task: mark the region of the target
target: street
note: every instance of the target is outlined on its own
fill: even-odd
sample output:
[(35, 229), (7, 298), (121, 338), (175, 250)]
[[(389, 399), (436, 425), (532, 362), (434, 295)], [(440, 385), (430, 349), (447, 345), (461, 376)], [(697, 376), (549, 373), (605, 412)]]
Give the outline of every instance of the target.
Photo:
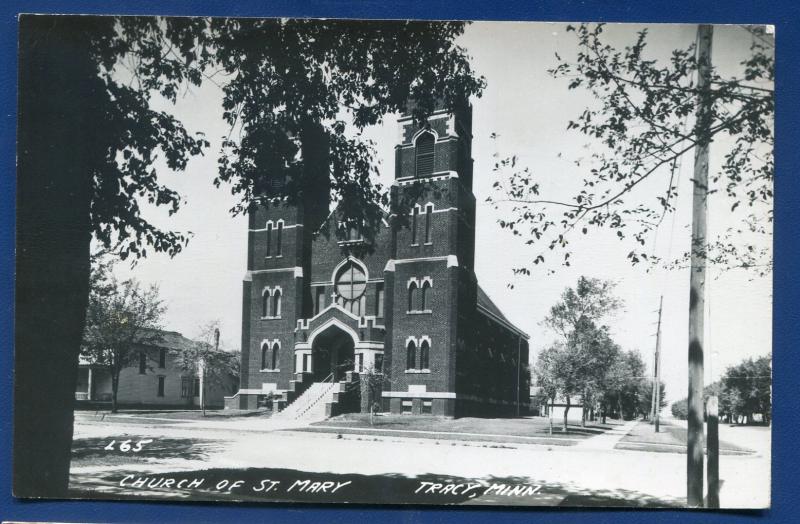
[[(598, 435), (571, 447), (530, 444), (494, 445), (490, 443), (443, 441), (395, 436), (312, 433), (277, 425), (264, 418), (181, 422), (132, 417), (109, 417), (99, 423), (76, 414), (75, 443), (91, 440), (96, 459), (75, 461), (72, 470), (72, 487), (88, 497), (87, 490), (118, 497), (145, 494), (118, 484), (124, 475), (147, 476), (182, 473), (212, 469), (220, 470), (220, 478), (235, 477), (235, 472), (260, 467), (257, 477), (269, 478), (269, 471), (281, 470), (301, 474), (355, 475), (405, 480), (403, 490), (418, 490), (421, 482), (446, 484), (454, 479), (463, 483), (480, 482), (487, 486), (498, 484), (540, 486), (536, 494), (510, 498), (491, 492), (464, 501), (444, 494), (428, 502), (451, 503), (562, 505), (684, 505), (685, 495), (685, 454), (615, 450), (608, 439), (618, 440), (624, 433)], [(722, 482), (721, 503), (724, 508), (768, 508), (770, 479), (769, 428), (721, 426), (721, 438), (755, 450), (756, 454), (722, 456), (720, 470)], [(175, 452), (170, 454), (168, 443), (156, 458), (123, 457), (117, 452), (110, 461), (103, 453), (106, 444), (119, 439), (153, 439), (152, 447), (160, 442), (173, 443)], [(187, 496), (170, 490), (150, 490), (148, 496)], [(215, 498), (213, 493), (197, 493), (190, 498)]]

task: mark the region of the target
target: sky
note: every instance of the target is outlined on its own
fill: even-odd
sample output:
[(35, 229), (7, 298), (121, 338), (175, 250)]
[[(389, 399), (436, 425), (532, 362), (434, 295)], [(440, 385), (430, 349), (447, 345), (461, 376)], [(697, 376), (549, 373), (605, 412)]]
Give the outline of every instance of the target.
[[(569, 91), (566, 80), (552, 78), (546, 71), (556, 65), (555, 52), (564, 58), (574, 56), (576, 39), (564, 23), (480, 22), (469, 25), (458, 43), (471, 55), (473, 68), (486, 78), (487, 86), (481, 98), (473, 100), (474, 192), (478, 203), (476, 233), (476, 271), (480, 284), (511, 321), (530, 335), (531, 361), (556, 338), (541, 322), (567, 286), (573, 286), (581, 275), (613, 281), (624, 308), (608, 320), (613, 338), (626, 350), (639, 350), (649, 367), (652, 363), (659, 298), (663, 296), (662, 335), (662, 372), (668, 403), (687, 395), (687, 367), (689, 270), (646, 271), (644, 267), (630, 265), (625, 257), (629, 247), (609, 235), (586, 235), (572, 242), (571, 268), (561, 267), (555, 259), (526, 277), (514, 276), (512, 269), (529, 263), (536, 253), (520, 239), (496, 224), (506, 214), (485, 202), (498, 175), (491, 170), (497, 158), (514, 154), (544, 180), (543, 191), (562, 192), (582, 180), (584, 174), (572, 161), (597, 148), (577, 132), (565, 130), (568, 123), (594, 102), (585, 91)], [(238, 349), (241, 329), (241, 283), (246, 267), (247, 218), (229, 213), (237, 200), (228, 186), (213, 187), (220, 141), (229, 132), (221, 117), (221, 89), (208, 81), (202, 87), (186, 90), (174, 106), (156, 101), (177, 116), (190, 131), (203, 131), (211, 144), (204, 157), (193, 158), (184, 173), (172, 173), (162, 164), (158, 166), (160, 180), (183, 195), (182, 210), (169, 218), (165, 210), (145, 207), (145, 216), (160, 226), (192, 234), (188, 246), (175, 258), (153, 253), (133, 266), (120, 262), (115, 271), (122, 277), (134, 276), (146, 284), (157, 284), (167, 307), (163, 327), (193, 337), (207, 321), (220, 320), (222, 345)], [(740, 270), (724, 272), (710, 268), (706, 288), (706, 384), (717, 379), (726, 368), (746, 358), (771, 353), (772, 281)], [(656, 236), (651, 239), (653, 253), (666, 256), (687, 252), (690, 238), (692, 157), (687, 157), (680, 166), (677, 212), (664, 220)], [(712, 60), (722, 73), (731, 72), (748, 51), (752, 37), (738, 26), (716, 26)], [(695, 25), (649, 25), (648, 47), (653, 58), (664, 58), (672, 49), (688, 47), (695, 39)], [(382, 183), (390, 183), (394, 173), (394, 147), (398, 135), (395, 115), (363, 133), (376, 141)], [(607, 27), (604, 40), (618, 48), (634, 42), (641, 25), (620, 24)], [(709, 199), (709, 231), (721, 230), (730, 224), (729, 204), (712, 195)], [(710, 169), (718, 166), (726, 144), (713, 144)], [(647, 199), (662, 187), (643, 184), (640, 190)]]

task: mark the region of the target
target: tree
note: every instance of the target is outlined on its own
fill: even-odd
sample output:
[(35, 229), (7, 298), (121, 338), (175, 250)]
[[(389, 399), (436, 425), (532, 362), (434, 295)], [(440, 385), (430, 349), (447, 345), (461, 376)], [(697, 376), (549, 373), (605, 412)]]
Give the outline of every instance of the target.
[(362, 413), (365, 408), (369, 411), (370, 426), (374, 424), (374, 414), (382, 409), (380, 402), (382, 393), (385, 387), (391, 383), (391, 379), (385, 370), (379, 372), (374, 366), (370, 366), (359, 373), (359, 380), (361, 384), (361, 388), (360, 395), (362, 396), (361, 405)]
[(160, 323), (166, 309), (159, 297), (158, 287), (154, 285), (144, 289), (136, 279), (130, 279), (120, 282), (108, 271), (108, 266), (98, 261), (92, 278), (81, 352), (90, 363), (105, 367), (110, 374), (112, 385), (112, 412), (116, 413), (118, 409), (117, 398), (120, 372), (125, 368), (137, 362), (144, 348), (157, 346), (161, 340)]
[[(592, 402), (595, 394), (607, 371), (611, 361), (610, 357), (617, 349), (604, 326), (599, 326), (600, 322), (621, 307), (621, 303), (613, 294), (613, 283), (581, 276), (574, 289), (569, 287), (562, 293), (561, 300), (553, 306), (543, 323), (561, 336), (562, 341), (552, 353), (554, 367), (548, 372), (554, 373), (556, 388), (566, 401), (564, 420), (564, 430), (566, 431), (568, 413), (573, 395), (581, 395), (584, 406)], [(585, 408), (581, 422), (585, 424)]]
[[(744, 27), (753, 36), (749, 55), (742, 59), (740, 75), (725, 79), (711, 65), (712, 26), (699, 26), (696, 44), (672, 52), (665, 64), (647, 55), (647, 30), (640, 31), (635, 42), (620, 51), (602, 41), (603, 24), (566, 27), (577, 35), (578, 49), (575, 61), (562, 60), (550, 73), (559, 78), (568, 78), (568, 89), (586, 88), (600, 105), (588, 108), (566, 125), (602, 145), (592, 156), (587, 175), (569, 197), (540, 195), (540, 186), (528, 168), (517, 169), (515, 157), (497, 163), (497, 171), (514, 170), (506, 182), (495, 183), (502, 196), (492, 200), (497, 207), (511, 202), (510, 217), (501, 221), (501, 226), (528, 237), (527, 244), (563, 252), (563, 265), (569, 265), (569, 235), (575, 231), (609, 230), (622, 240), (633, 239), (626, 258), (633, 264), (649, 261), (675, 267), (690, 263), (689, 337), (689, 425), (687, 475), (687, 498), (690, 506), (702, 505), (703, 435), (700, 400), (703, 374), (703, 305), (706, 262), (724, 269), (745, 268), (763, 277), (771, 272), (772, 258), (774, 107), (774, 45), (763, 31)], [(674, 260), (661, 261), (646, 249), (647, 239), (657, 230), (666, 214), (674, 211), (679, 187), (676, 179), (683, 157), (694, 154), (692, 235), (689, 249)], [(735, 223), (713, 238), (707, 236), (706, 219), (707, 197), (715, 191), (727, 198)], [(708, 178), (709, 145), (724, 138), (731, 144), (718, 171)], [(533, 260), (534, 265), (545, 261), (545, 250), (539, 249)], [(641, 195), (643, 186), (652, 188), (650, 194)], [(531, 269), (524, 267), (515, 271), (529, 274)], [(661, 186), (653, 199), (653, 185)]]
[[(66, 497), (72, 436), (74, 391), (89, 296), (90, 246), (92, 236), (122, 256), (146, 256), (146, 248), (176, 254), (186, 238), (154, 228), (140, 213), (139, 198), (177, 210), (179, 196), (159, 184), (151, 161), (161, 152), (172, 170), (185, 169), (188, 158), (200, 152), (205, 143), (201, 136), (192, 136), (169, 114), (150, 109), (150, 87), (167, 93), (182, 80), (182, 68), (171, 69), (172, 60), (160, 60), (152, 35), (164, 33), (151, 19), (74, 16), (20, 16), (17, 249), (16, 278), (14, 458), (14, 494), (20, 497)], [(135, 55), (140, 57), (139, 76), (149, 87), (138, 89), (113, 78), (110, 71), (115, 61)], [(174, 38), (186, 19), (164, 22)], [(48, 431), (41, 431), (42, 419), (47, 421)], [(117, 21), (129, 29), (119, 33)]]
[(769, 423), (771, 412), (771, 387), (772, 383), (771, 356), (767, 355), (756, 359), (749, 358), (734, 366), (728, 368), (723, 376), (722, 381), (726, 392), (725, 399), (730, 405), (731, 410), (737, 415), (744, 415), (748, 423), (752, 422), (754, 412), (761, 414), (764, 423)]
[[(710, 396), (717, 396), (719, 400), (719, 415), (734, 423), (743, 417), (746, 423), (752, 423), (754, 413), (761, 414), (764, 423), (769, 424), (771, 413), (771, 356), (767, 355), (755, 359), (751, 358), (746, 359), (726, 369), (721, 379), (705, 387), (703, 391), (703, 398), (704, 406)], [(672, 405), (686, 402), (686, 398)]]
[[(345, 138), (340, 106), (358, 129), (377, 122), (387, 113), (406, 109), (409, 98), (417, 101), (412, 112), (421, 123), (439, 100), (448, 108), (480, 93), (484, 81), (473, 74), (464, 50), (452, 43), (465, 27), (463, 22), (378, 22), (128, 17), (22, 16), (20, 22), (20, 67), (17, 268), (16, 278), (15, 443), (14, 476), (16, 496), (64, 496), (67, 492), (72, 431), (72, 404), (89, 290), (89, 256), (92, 237), (124, 258), (146, 257), (149, 249), (176, 255), (187, 241), (186, 235), (154, 228), (141, 214), (140, 199), (178, 211), (181, 196), (159, 183), (153, 160), (163, 154), (170, 169), (185, 170), (189, 158), (202, 152), (209, 144), (202, 135), (190, 135), (171, 114), (150, 109), (155, 93), (173, 102), (182, 88), (226, 77), (224, 116), (238, 132), (225, 142), (218, 183), (229, 182), (243, 201), (236, 211), (244, 211), (259, 198), (280, 197), (304, 204), (309, 223), (327, 214), (332, 191), (340, 199), (345, 216), (369, 219), (388, 198), (368, 178), (373, 169), (369, 145), (357, 137)], [(46, 419), (51, 429), (46, 436), (40, 430), (39, 420)]]
[[(697, 144), (703, 140), (730, 143), (721, 166), (711, 177), (708, 190), (727, 197), (732, 215), (740, 220), (701, 247), (705, 259), (721, 268), (747, 268), (762, 276), (771, 272), (772, 199), (773, 195), (774, 43), (760, 28), (742, 27), (752, 34), (751, 53), (740, 61), (740, 74), (727, 79), (711, 68), (708, 96), (708, 133), (699, 136), (702, 123), (692, 119), (701, 93), (694, 78), (699, 68), (695, 44), (673, 51), (665, 63), (647, 55), (647, 28), (639, 32), (635, 42), (620, 51), (603, 42), (604, 24), (568, 26), (567, 30), (576, 34), (578, 51), (573, 62), (556, 55), (558, 65), (549, 71), (552, 76), (568, 80), (568, 90), (585, 89), (599, 102), (568, 122), (567, 129), (582, 133), (597, 145), (588, 166), (584, 159), (573, 159), (577, 167), (587, 173), (569, 198), (539, 193), (542, 187), (532, 169), (519, 165), (515, 156), (497, 162), (497, 195), (488, 197), (497, 209), (508, 210), (500, 225), (525, 238), (528, 245), (545, 248), (536, 251), (532, 265), (543, 263), (549, 250), (563, 252), (563, 265), (570, 265), (570, 235), (602, 230), (612, 230), (621, 241), (634, 240), (627, 250), (627, 259), (633, 264), (648, 261), (673, 267), (686, 264), (692, 252), (679, 253), (674, 260), (660, 260), (647, 251), (647, 239), (661, 224), (666, 214), (673, 212), (678, 195), (677, 174), (683, 159), (692, 155)], [(662, 189), (653, 196), (652, 187), (658, 182)], [(518, 272), (529, 273), (531, 268), (517, 268)]]
[(687, 399), (682, 399), (675, 402), (671, 405), (671, 412), (674, 417), (680, 420), (686, 420), (688, 416), (688, 403)]
[(206, 323), (200, 327), (197, 339), (190, 345), (182, 349), (177, 355), (180, 367), (183, 371), (188, 372), (199, 378), (200, 388), (201, 407), (204, 417), (206, 414), (206, 392), (211, 386), (223, 389), (230, 383), (232, 377), (238, 377), (240, 368), (240, 354), (219, 349), (220, 322), (216, 320)]

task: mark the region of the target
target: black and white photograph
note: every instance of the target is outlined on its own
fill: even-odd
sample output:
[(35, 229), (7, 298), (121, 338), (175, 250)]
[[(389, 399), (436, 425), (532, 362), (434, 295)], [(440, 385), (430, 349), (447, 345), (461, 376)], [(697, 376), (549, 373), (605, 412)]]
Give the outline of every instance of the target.
[(19, 16), (13, 487), (17, 498), (336, 504), (763, 509), (771, 507), (773, 227), (775, 29), (764, 25), (53, 15)]

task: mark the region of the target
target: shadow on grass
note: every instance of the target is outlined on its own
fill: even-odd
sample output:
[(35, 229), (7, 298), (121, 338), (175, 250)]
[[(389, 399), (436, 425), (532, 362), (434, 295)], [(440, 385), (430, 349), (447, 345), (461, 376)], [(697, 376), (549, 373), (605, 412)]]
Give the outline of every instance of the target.
[[(140, 451), (135, 451), (137, 444), (146, 437), (130, 435), (125, 435), (118, 437), (86, 438), (74, 439), (72, 446), (72, 466), (103, 465), (146, 461), (150, 459), (159, 459), (167, 456), (180, 459), (206, 459), (213, 450), (221, 444), (215, 441), (206, 439), (176, 438), (160, 438), (154, 439), (150, 442), (142, 441)], [(126, 451), (122, 451), (121, 447), (127, 441)]]
[[(118, 471), (105, 476), (71, 475), (71, 493), (74, 498), (134, 499), (146, 498), (163, 500), (328, 503), (458, 505), (633, 507), (682, 507), (683, 502), (676, 499), (661, 499), (633, 491), (617, 489), (590, 490), (568, 484), (547, 483), (524, 477), (486, 477), (480, 480), (431, 474), (409, 477), (398, 474), (373, 475), (316, 473), (287, 469), (254, 468), (242, 469), (225, 469), (219, 468), (184, 472), (149, 474), (139, 471)], [(441, 493), (445, 485), (461, 485), (453, 492)], [(192, 489), (186, 487), (191, 480), (196, 484)], [(325, 491), (321, 490), (322, 483), (330, 483)], [(468, 483), (476, 486), (470, 490), (466, 489)], [(242, 483), (231, 488), (235, 480)], [(334, 492), (330, 491), (336, 486), (342, 486)]]
[(561, 424), (554, 422), (551, 435), (548, 419), (536, 417), (496, 418), (463, 417), (454, 419), (441, 417), (398, 415), (384, 415), (375, 417), (371, 424), (367, 415), (359, 414), (349, 414), (332, 418), (311, 425), (316, 428), (331, 428), (357, 430), (362, 428), (370, 431), (381, 430), (393, 430), (446, 433), (500, 434), (510, 436), (534, 436), (538, 437), (549, 436), (553, 438), (568, 437), (588, 437), (601, 434), (613, 428), (614, 424), (602, 424), (598, 422), (590, 422), (584, 426), (569, 424), (565, 432)]

